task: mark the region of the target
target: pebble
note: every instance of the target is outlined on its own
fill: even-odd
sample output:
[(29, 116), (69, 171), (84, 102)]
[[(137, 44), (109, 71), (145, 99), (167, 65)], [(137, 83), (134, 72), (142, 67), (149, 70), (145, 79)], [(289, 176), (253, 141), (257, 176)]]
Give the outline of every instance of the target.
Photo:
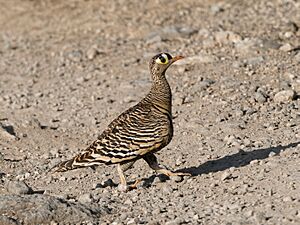
[(81, 50), (73, 50), (71, 51), (66, 53), (68, 59), (74, 62), (81, 62), (82, 60), (83, 54)]
[(290, 45), (292, 44), (287, 43), (283, 45), (279, 48), (279, 50), (287, 52), (292, 50), (294, 48)]
[(276, 153), (272, 151), (271, 151), (268, 156), (268, 157), (272, 157), (276, 155)]
[(267, 101), (267, 98), (260, 92), (256, 92), (254, 96), (255, 100), (260, 103), (263, 103)]
[(163, 193), (167, 193), (165, 194), (169, 193), (173, 192), (173, 191), (172, 187), (168, 184), (166, 183), (162, 183), (162, 187), (161, 188)]
[(97, 47), (98, 46), (93, 46), (87, 50), (86, 55), (89, 60), (92, 60), (100, 53)]
[(224, 9), (221, 4), (213, 4), (212, 6), (211, 4), (210, 11), (214, 14), (216, 14), (220, 12), (224, 11)]
[(283, 102), (283, 103), (294, 100), (294, 99), (296, 95), (295, 91), (291, 90), (285, 90), (281, 91), (275, 94), (274, 99), (275, 102)]
[(14, 129), (12, 125), (5, 125), (1, 123), (0, 124), (0, 136), (1, 136), (6, 139), (11, 140), (16, 140), (17, 138), (16, 133), (15, 135)]
[(222, 173), (224, 174), (221, 175), (221, 180), (224, 181), (231, 178), (232, 176), (232, 174), (230, 172), (226, 171)]
[(23, 195), (30, 194), (34, 191), (23, 181), (9, 181), (6, 186), (6, 189), (9, 193), (19, 195)]
[(292, 88), (295, 92), (299, 94), (300, 92), (300, 79), (298, 79), (294, 81), (291, 83)]
[(249, 65), (254, 66), (259, 64), (263, 62), (264, 61), (264, 57), (262, 56), (258, 56), (256, 57), (249, 58), (246, 60), (246, 64)]
[(181, 218), (176, 218), (175, 220), (171, 220), (165, 223), (165, 225), (179, 225), (183, 223), (181, 222), (183, 222)]
[(78, 197), (78, 201), (81, 203), (91, 203), (93, 201), (92, 197), (90, 193), (86, 193), (84, 194), (83, 194)]
[(220, 31), (215, 33), (215, 38), (218, 43), (222, 44), (235, 43), (241, 41), (241, 36), (231, 31)]
[(251, 161), (250, 160), (250, 165), (255, 165), (259, 163), (259, 160), (255, 159)]
[(170, 176), (170, 180), (173, 182), (179, 182), (183, 181), (183, 177), (181, 176)]
[(286, 202), (292, 202), (293, 200), (291, 196), (287, 196), (283, 198), (283, 201)]

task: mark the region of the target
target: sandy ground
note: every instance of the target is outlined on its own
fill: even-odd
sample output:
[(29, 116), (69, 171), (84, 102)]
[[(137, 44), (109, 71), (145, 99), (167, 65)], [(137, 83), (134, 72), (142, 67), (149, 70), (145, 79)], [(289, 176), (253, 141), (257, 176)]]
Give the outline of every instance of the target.
[[(199, 1), (195, 0), (177, 1), (158, 0), (150, 1), (116, 1), (0, 0), (0, 17), (0, 224), (186, 224), (224, 224), (228, 225), (249, 224), (300, 224), (300, 66), (300, 2), (291, 0), (257, 1)], [(88, 168), (57, 174), (46, 173), (52, 166), (86, 148), (117, 115), (139, 101), (149, 90), (151, 83), (147, 65), (150, 57), (162, 51), (185, 55), (186, 59), (174, 65), (166, 73), (173, 92), (174, 137), (171, 143), (157, 155), (161, 163), (172, 169), (190, 172), (194, 176), (168, 180), (163, 176), (157, 175), (142, 161), (136, 163), (134, 168), (127, 172), (129, 182), (139, 178), (145, 179), (137, 189), (126, 193), (118, 191), (119, 180), (114, 166), (99, 166), (95, 170)]]

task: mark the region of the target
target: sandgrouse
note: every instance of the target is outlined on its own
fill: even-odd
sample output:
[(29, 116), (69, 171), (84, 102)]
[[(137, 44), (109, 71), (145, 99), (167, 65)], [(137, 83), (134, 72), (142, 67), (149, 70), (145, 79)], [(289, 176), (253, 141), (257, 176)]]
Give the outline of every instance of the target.
[(177, 56), (173, 57), (167, 53), (162, 53), (155, 56), (150, 60), (149, 67), (153, 82), (149, 93), (137, 104), (124, 112), (111, 122), (99, 137), (86, 150), (69, 160), (63, 162), (55, 166), (55, 172), (62, 172), (82, 167), (86, 167), (103, 164), (109, 165), (112, 164), (118, 164), (117, 168), (121, 181), (120, 189), (125, 191), (135, 187), (139, 181), (136, 181), (134, 185), (128, 186), (125, 177), (124, 172), (132, 167), (136, 160), (140, 159), (144, 159), (152, 169), (159, 173), (169, 176), (173, 176), (177, 175), (182, 176), (190, 174), (170, 171), (158, 164), (157, 158), (154, 154), (169, 144), (173, 136), (172, 113), (171, 109), (172, 103), (172, 96), (170, 87), (164, 73), (172, 63), (183, 58), (183, 56)]

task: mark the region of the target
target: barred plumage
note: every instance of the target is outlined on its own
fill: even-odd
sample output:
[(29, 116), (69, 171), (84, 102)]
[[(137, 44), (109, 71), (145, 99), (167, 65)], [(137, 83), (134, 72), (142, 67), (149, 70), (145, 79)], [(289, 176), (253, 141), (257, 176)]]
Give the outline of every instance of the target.
[(148, 163), (150, 167), (158, 172), (163, 173), (169, 176), (176, 175), (190, 175), (183, 173), (174, 173), (164, 168), (158, 164), (154, 153), (160, 150), (167, 145), (171, 141), (173, 134), (171, 103), (171, 90), (165, 76), (165, 72), (172, 63), (184, 57), (181, 56), (171, 57), (169, 53), (162, 53), (153, 57), (149, 64), (150, 71), (153, 82), (150, 93), (136, 105), (130, 108), (112, 121), (95, 142), (92, 143), (87, 149), (70, 160), (61, 163), (56, 166), (56, 172), (61, 172), (82, 167), (92, 166), (102, 164), (118, 164), (118, 171), (120, 176), (122, 189), (128, 190), (126, 180), (123, 172), (132, 167), (135, 161), (142, 158)]

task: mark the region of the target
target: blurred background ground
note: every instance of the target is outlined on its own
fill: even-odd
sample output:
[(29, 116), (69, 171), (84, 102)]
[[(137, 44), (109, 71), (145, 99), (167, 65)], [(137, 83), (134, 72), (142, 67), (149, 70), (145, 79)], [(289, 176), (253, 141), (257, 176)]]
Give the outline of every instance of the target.
[[(0, 200), (0, 221), (4, 224), (207, 224), (300, 224), (300, 144), (299, 112), (300, 94), (300, 2), (289, 0), (259, 1), (252, 0), (246, 1), (169, 1), (165, 0), (145, 1), (114, 1), (0, 0)], [(158, 156), (161, 162), (171, 168), (191, 172), (194, 176), (181, 180), (167, 180), (154, 174), (143, 161), (139, 162), (128, 173), (128, 179), (145, 178), (139, 189), (121, 194), (115, 186), (119, 181), (114, 168), (102, 166), (94, 170), (88, 168), (52, 175), (46, 172), (55, 164), (74, 155), (89, 145), (114, 118), (127, 108), (137, 103), (149, 90), (151, 83), (147, 64), (150, 57), (162, 51), (183, 55), (187, 58), (172, 66), (166, 74), (173, 91), (174, 137), (170, 145), (161, 151)]]

